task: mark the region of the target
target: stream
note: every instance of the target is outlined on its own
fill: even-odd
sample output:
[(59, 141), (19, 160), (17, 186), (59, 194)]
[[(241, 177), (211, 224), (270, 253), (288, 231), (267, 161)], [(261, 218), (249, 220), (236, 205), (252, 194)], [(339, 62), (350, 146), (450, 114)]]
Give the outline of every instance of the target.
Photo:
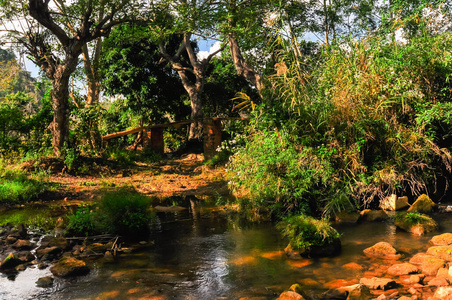
[[(282, 251), (287, 244), (271, 223), (256, 224), (245, 222), (237, 217), (226, 215), (218, 211), (201, 208), (194, 213), (189, 211), (157, 213), (150, 239), (154, 243), (135, 253), (124, 254), (113, 260), (95, 260), (90, 263), (91, 271), (89, 275), (76, 278), (66, 279), (56, 278), (52, 288), (37, 288), (35, 282), (40, 277), (51, 275), (49, 269), (28, 268), (12, 277), (5, 274), (0, 274), (0, 299), (174, 299), (239, 299), (243, 297), (260, 297), (257, 299), (274, 299), (293, 284), (298, 283), (318, 295), (339, 279), (354, 282), (360, 279), (370, 266), (369, 259), (362, 254), (362, 250), (381, 241), (389, 242), (401, 252), (410, 255), (427, 250), (429, 239), (438, 232), (419, 237), (396, 229), (394, 225), (386, 222), (364, 223), (357, 225), (341, 225), (336, 227), (341, 234), (342, 252), (338, 257), (289, 261)], [(447, 214), (439, 214), (433, 217), (441, 224), (441, 232), (452, 232), (452, 218)], [(347, 269), (342, 266), (352, 262), (365, 266), (363, 270)]]

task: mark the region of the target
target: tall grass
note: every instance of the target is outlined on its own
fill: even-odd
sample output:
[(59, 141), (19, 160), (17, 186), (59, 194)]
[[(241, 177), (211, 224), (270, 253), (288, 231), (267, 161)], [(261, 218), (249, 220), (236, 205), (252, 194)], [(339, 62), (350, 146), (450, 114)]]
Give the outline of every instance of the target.
[(47, 180), (47, 174), (44, 172), (38, 172), (34, 174), (28, 175), (17, 167), (7, 165), (5, 161), (0, 161), (0, 204), (6, 204), (8, 205), (17, 204), (37, 199), (39, 195), (46, 191), (49, 187)]

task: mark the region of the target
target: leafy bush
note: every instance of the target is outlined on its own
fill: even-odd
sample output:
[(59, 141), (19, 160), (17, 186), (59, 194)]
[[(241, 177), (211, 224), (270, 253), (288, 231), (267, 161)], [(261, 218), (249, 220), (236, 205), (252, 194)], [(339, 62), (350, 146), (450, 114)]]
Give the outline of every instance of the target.
[(316, 246), (323, 246), (332, 243), (341, 236), (339, 234), (333, 227), (331, 227), (328, 221), (324, 219), (320, 220), (315, 219), (312, 217), (304, 215), (297, 215), (284, 218), (283, 221), (279, 222), (277, 226), (281, 231), (283, 236), (288, 238), (293, 249), (307, 249)]
[(97, 228), (100, 226), (95, 223), (95, 214), (90, 207), (86, 206), (82, 206), (78, 208), (75, 214), (68, 215), (69, 222), (66, 230), (68, 235), (87, 236), (93, 235), (99, 232)]
[(242, 196), (250, 199), (252, 206), (256, 207), (263, 206), (272, 208), (276, 213), (291, 211), (310, 213), (316, 212), (318, 199), (326, 198), (333, 193), (334, 182), (331, 176), (333, 171), (328, 158), (330, 154), (318, 155), (319, 150), (312, 147), (298, 147), (293, 139), (284, 131), (274, 130), (276, 131), (257, 131), (251, 137), (246, 146), (233, 155), (227, 167), (229, 183), (234, 190), (240, 191)]
[(108, 192), (104, 194), (96, 206), (83, 206), (79, 207), (76, 213), (68, 216), (69, 222), (66, 234), (82, 236), (105, 233), (119, 234), (127, 238), (137, 238), (147, 233), (149, 229), (149, 223), (151, 219), (150, 204), (150, 199), (146, 196), (142, 195), (135, 191), (127, 189), (123, 189), (118, 191)]
[(101, 221), (103, 229), (107, 232), (116, 233), (126, 236), (135, 237), (142, 234), (145, 234), (149, 229), (148, 225), (151, 218), (150, 209), (150, 199), (146, 196), (142, 195), (137, 192), (128, 190), (119, 190), (121, 191), (111, 192), (104, 194), (99, 203), (99, 208), (97, 212), (98, 216)]
[(274, 93), (253, 117), (246, 146), (231, 157), (229, 168), (231, 185), (256, 205), (270, 205), (283, 212), (299, 211), (314, 214), (313, 205), (328, 215), (353, 207), (357, 204), (362, 207), (375, 205), (388, 194), (399, 193), (418, 195), (436, 190), (438, 178), (449, 178), (452, 167), (452, 155), (446, 147), (450, 147), (450, 115), (447, 111), (452, 93), (452, 57), (447, 50), (452, 44), (452, 35), (448, 33), (436, 36), (415, 36), (405, 44), (395, 44), (381, 37), (371, 37), (357, 41), (343, 41), (326, 49), (311, 61), (307, 57), (301, 65), (292, 60), (295, 54), (282, 51), (276, 68), (277, 74), (270, 78)]

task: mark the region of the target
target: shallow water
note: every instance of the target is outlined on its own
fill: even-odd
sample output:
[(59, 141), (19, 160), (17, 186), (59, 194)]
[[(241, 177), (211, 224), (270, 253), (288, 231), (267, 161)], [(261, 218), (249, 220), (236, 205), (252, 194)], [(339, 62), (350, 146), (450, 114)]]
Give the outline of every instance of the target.
[[(355, 283), (367, 271), (375, 268), (373, 262), (362, 254), (362, 250), (380, 241), (387, 241), (407, 256), (426, 250), (428, 246), (428, 240), (437, 233), (419, 237), (397, 230), (394, 225), (382, 222), (336, 227), (342, 235), (342, 254), (336, 257), (311, 260), (291, 261), (286, 259), (282, 251), (288, 242), (282, 240), (272, 224), (248, 224), (211, 210), (198, 211), (192, 214), (187, 210), (179, 213), (158, 213), (151, 236), (154, 245), (141, 250), (137, 253), (122, 255), (114, 261), (95, 261), (89, 275), (69, 280), (57, 278), (53, 287), (49, 289), (36, 288), (34, 282), (40, 277), (50, 275), (48, 270), (29, 269), (20, 273), (14, 278), (8, 278), (4, 273), (0, 277), (0, 299), (212, 299), (238, 299), (242, 297), (263, 297), (263, 299), (274, 299), (280, 293), (294, 283), (299, 283), (317, 294), (334, 285), (334, 280), (341, 279)], [(441, 232), (452, 232), (452, 221), (447, 214), (435, 216), (442, 227)], [(353, 261), (363, 266), (364, 270), (350, 270), (342, 266)]]

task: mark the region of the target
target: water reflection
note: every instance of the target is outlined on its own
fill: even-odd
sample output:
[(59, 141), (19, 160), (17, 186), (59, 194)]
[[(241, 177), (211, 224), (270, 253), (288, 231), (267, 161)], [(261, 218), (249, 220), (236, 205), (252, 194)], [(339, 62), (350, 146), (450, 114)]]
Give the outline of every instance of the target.
[[(200, 208), (195, 204), (185, 211), (176, 213), (158, 213), (151, 236), (154, 245), (138, 253), (122, 256), (115, 261), (96, 262), (91, 273), (87, 276), (69, 280), (56, 280), (55, 286), (50, 289), (40, 289), (35, 286), (35, 281), (40, 277), (47, 276), (50, 272), (46, 270), (29, 269), (20, 273), (14, 281), (9, 281), (5, 275), (0, 276), (0, 299), (137, 299), (141, 298), (154, 299), (238, 299), (242, 297), (261, 297), (265, 299), (272, 299), (295, 282), (317, 293), (323, 292), (326, 288), (355, 282), (365, 274), (377, 274), (388, 267), (384, 264), (374, 265), (361, 253), (364, 249), (380, 241), (388, 241), (407, 255), (426, 250), (428, 241), (436, 232), (420, 238), (398, 230), (392, 225), (385, 223), (367, 223), (356, 226), (341, 226), (337, 229), (342, 235), (342, 253), (339, 257), (293, 261), (287, 260), (282, 251), (287, 244), (271, 224), (244, 224), (240, 220), (228, 219), (219, 213)], [(452, 230), (452, 221), (443, 216), (438, 219), (444, 231)]]

